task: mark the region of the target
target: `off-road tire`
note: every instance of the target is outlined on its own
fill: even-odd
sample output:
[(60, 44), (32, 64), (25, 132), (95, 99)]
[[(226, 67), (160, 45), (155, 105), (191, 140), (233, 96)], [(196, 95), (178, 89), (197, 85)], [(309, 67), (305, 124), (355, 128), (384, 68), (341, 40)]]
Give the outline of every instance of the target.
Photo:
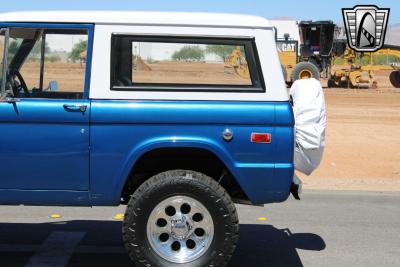
[(337, 87), (337, 86), (336, 82), (332, 79), (328, 79), (327, 84), (328, 88), (333, 88)]
[[(209, 266), (212, 267), (225, 266), (230, 259), (235, 249), (239, 236), (239, 223), (236, 209), (228, 193), (213, 179), (201, 173), (188, 170), (174, 170), (161, 173), (154, 176), (142, 184), (132, 195), (126, 210), (125, 217), (123, 224), (123, 241), (127, 251), (135, 266), (158, 267), (180, 267), (184, 266), (197, 267)], [(214, 229), (214, 234), (210, 245), (203, 255), (196, 259), (188, 263), (181, 264), (168, 261), (154, 251), (146, 234), (148, 220), (154, 208), (162, 201), (175, 196), (184, 196), (192, 198), (200, 202), (208, 211), (212, 218)]]
[(400, 72), (399, 70), (395, 70), (391, 72), (389, 78), (392, 85), (396, 88), (400, 88)]
[(311, 73), (311, 78), (314, 78), (318, 80), (320, 79), (320, 73), (318, 69), (313, 63), (309, 62), (298, 62), (300, 63), (296, 64), (292, 71), (291, 78), (293, 82), (300, 78), (299, 77), (299, 76), (302, 71), (307, 70)]

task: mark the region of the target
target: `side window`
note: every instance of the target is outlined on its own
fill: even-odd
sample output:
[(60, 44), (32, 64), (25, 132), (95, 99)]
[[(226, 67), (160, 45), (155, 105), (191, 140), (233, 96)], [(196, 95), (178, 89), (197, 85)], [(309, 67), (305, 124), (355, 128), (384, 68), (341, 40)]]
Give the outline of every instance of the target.
[(87, 35), (79, 34), (62, 34), (50, 33), (46, 35), (46, 48), (44, 70), (44, 86), (49, 85), (51, 81), (56, 81), (58, 85), (58, 92), (67, 92), (84, 93), (85, 72), (87, 43)]
[(11, 72), (19, 72), (18, 79), (20, 84), (25, 84), (27, 90), (22, 89), (17, 93), (19, 97), (24, 97), (28, 92), (30, 98), (78, 99), (83, 98), (85, 86), (86, 58), (88, 37), (87, 30), (75, 29), (45, 29), (23, 28), (16, 28), (11, 29), (9, 49), (9, 54), (11, 58), (10, 69)]
[(264, 87), (259, 62), (256, 54), (254, 40), (250, 39), (225, 39), (166, 37), (141, 37), (113, 35), (112, 40), (111, 90), (175, 90), (190, 91), (194, 90), (209, 91), (224, 91), (257, 92), (264, 91)]

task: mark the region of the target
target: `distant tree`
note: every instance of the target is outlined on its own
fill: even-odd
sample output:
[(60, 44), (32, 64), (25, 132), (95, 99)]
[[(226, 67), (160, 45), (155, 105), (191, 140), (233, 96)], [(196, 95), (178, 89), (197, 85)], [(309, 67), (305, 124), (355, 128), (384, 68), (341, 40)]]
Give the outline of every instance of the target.
[(87, 50), (87, 41), (85, 40), (83, 40), (75, 44), (72, 50), (69, 54), (69, 58), (74, 62), (81, 59), (81, 53)]
[(204, 60), (205, 56), (204, 55), (204, 50), (198, 46), (190, 46), (188, 45), (183, 47), (177, 51), (174, 52), (172, 56), (172, 60), (184, 61), (186, 60), (187, 61), (191, 60), (196, 61)]
[(232, 51), (237, 47), (230, 45), (208, 45), (206, 49), (206, 52), (212, 54), (214, 54), (221, 58), (223, 60), (232, 53)]

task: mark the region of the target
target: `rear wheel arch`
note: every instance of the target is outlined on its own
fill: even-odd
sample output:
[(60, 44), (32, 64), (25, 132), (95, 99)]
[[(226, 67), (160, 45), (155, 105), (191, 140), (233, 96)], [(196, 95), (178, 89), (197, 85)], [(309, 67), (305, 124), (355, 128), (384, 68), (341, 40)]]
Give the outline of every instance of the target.
[(215, 152), (208, 149), (196, 147), (159, 147), (147, 151), (141, 154), (134, 162), (124, 182), (120, 195), (123, 202), (126, 203), (138, 187), (156, 174), (170, 170), (185, 169), (191, 170), (202, 173), (212, 178), (222, 185), (224, 188), (235, 201), (247, 203), (249, 199), (246, 195), (226, 162), (217, 156)]

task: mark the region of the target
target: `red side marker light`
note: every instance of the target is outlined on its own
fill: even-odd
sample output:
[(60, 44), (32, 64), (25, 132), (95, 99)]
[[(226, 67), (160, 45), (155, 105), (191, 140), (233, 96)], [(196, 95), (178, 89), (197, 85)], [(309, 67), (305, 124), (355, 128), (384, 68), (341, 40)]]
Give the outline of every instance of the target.
[(270, 143), (271, 141), (271, 134), (269, 133), (252, 133), (251, 136), (251, 142), (258, 143)]

